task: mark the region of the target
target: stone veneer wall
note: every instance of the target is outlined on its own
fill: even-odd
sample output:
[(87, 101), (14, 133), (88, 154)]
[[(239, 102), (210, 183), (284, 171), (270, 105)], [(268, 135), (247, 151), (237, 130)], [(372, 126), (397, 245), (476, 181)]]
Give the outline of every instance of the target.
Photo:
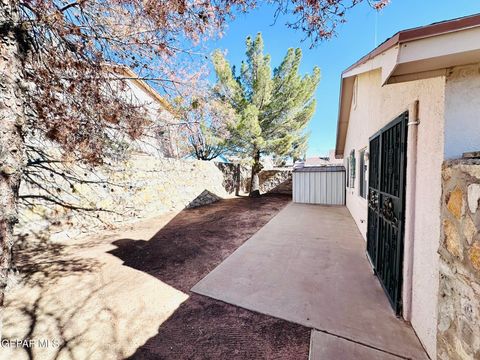
[(261, 193), (291, 194), (292, 194), (292, 169), (274, 169), (272, 170), (263, 170), (259, 175), (260, 185), (260, 189)]
[[(99, 184), (78, 183), (74, 185), (74, 189), (60, 177), (55, 174), (46, 173), (45, 178), (55, 183), (57, 193), (63, 200), (84, 207), (95, 207), (115, 212), (75, 212), (58, 206), (46, 205), (38, 200), (33, 207), (21, 207), (19, 233), (60, 233), (64, 236), (73, 236), (82, 232), (91, 232), (93, 228), (109, 228), (121, 223), (133, 222), (141, 218), (153, 217), (169, 211), (174, 211), (208, 204), (222, 198), (235, 197), (237, 177), (241, 176), (239, 193), (244, 194), (247, 190), (246, 169), (241, 168), (238, 174), (239, 165), (193, 160), (182, 160), (156, 157), (145, 155), (136, 155), (127, 160), (97, 168), (93, 171), (76, 171), (89, 180), (102, 180)], [(23, 184), (21, 194), (36, 194), (38, 190)]]
[(440, 257), (440, 282), (438, 304), (437, 352), (439, 360), (480, 359), (480, 207), (480, 160), (466, 159), (446, 161), (443, 166), (442, 223), (442, 239), (439, 251)]
[[(92, 171), (81, 169), (72, 169), (79, 176), (86, 180), (101, 180), (100, 184), (82, 183), (75, 183), (73, 187), (61, 177), (55, 174), (45, 173), (44, 178), (54, 185), (55, 193), (64, 201), (84, 207), (93, 207), (114, 211), (86, 212), (78, 212), (36, 201), (35, 206), (21, 207), (19, 234), (33, 233), (38, 235), (66, 237), (91, 232), (95, 229), (111, 228), (143, 218), (154, 217), (170, 211), (175, 211), (209, 204), (223, 198), (233, 197), (237, 194), (248, 194), (250, 182), (250, 169), (237, 164), (217, 163), (212, 161), (184, 160), (165, 158), (159, 158), (147, 155), (135, 155), (127, 160), (96, 168)], [(289, 172), (281, 170), (261, 172), (261, 187), (264, 192), (274, 192), (287, 193)], [(39, 194), (37, 189), (23, 184), (20, 194)]]

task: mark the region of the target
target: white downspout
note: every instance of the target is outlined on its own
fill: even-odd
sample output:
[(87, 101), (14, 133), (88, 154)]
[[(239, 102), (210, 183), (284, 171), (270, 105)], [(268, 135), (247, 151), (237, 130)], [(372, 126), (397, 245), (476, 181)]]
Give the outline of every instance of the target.
[(416, 181), (417, 147), (419, 116), (419, 101), (417, 100), (409, 106), (409, 116), (407, 142), (406, 197), (405, 220), (404, 252), (403, 271), (403, 316), (406, 321), (411, 321), (412, 315), (413, 270), (414, 256), (415, 215), (416, 199)]

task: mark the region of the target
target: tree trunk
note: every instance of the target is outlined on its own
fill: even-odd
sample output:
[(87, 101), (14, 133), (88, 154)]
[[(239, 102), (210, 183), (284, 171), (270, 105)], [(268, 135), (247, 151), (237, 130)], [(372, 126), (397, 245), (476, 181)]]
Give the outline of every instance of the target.
[(23, 126), (25, 122), (24, 106), (25, 90), (23, 68), (26, 53), (25, 40), (25, 33), (19, 21), (18, 4), (16, 0), (0, 0), (0, 307), (3, 311), (5, 291), (14, 274), (12, 262), (12, 250), (14, 242), (13, 231), (14, 226), (18, 221), (18, 194), (23, 170), (25, 166), (25, 150), (23, 134)]
[(241, 184), (241, 165), (239, 164), (235, 164), (234, 176), (235, 188), (235, 196), (239, 196), (240, 192)]
[(260, 187), (259, 174), (262, 169), (262, 166), (260, 162), (260, 151), (256, 150), (253, 157), (254, 162), (252, 166), (251, 178), (250, 191), (249, 196), (252, 197), (260, 197)]

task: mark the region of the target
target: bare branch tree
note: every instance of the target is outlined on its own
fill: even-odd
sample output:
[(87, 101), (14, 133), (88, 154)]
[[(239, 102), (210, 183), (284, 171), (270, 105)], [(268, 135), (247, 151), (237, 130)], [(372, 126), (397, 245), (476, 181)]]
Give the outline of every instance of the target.
[[(91, 164), (101, 164), (115, 134), (124, 133), (137, 140), (151, 124), (143, 106), (125, 100), (122, 90), (128, 81), (114, 71), (116, 65), (128, 66), (164, 94), (174, 93), (183, 82), (195, 83), (202, 73), (201, 67), (192, 73), (188, 68), (197, 45), (207, 38), (221, 33), (224, 24), (237, 12), (246, 12), (259, 4), (256, 0), (212, 0), (198, 1), (176, 0), (0, 0), (0, 265), (0, 306), (2, 306), (4, 294), (12, 268), (13, 227), (17, 222), (20, 184), (28, 162), (27, 157), (26, 139), (43, 137), (56, 143), (64, 157)], [(290, 13), (297, 19), (289, 25), (304, 31), (315, 41), (332, 36), (336, 25), (344, 20), (346, 10), (362, 1), (322, 0), (269, 0), (282, 13)], [(368, 0), (374, 6), (381, 6), (386, 0)], [(118, 79), (112, 85), (112, 78)]]

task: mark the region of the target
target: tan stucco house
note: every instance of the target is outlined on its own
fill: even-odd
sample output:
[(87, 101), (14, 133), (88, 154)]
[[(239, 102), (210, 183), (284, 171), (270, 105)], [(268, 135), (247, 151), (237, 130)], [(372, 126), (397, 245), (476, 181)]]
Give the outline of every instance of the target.
[(118, 92), (122, 94), (126, 101), (135, 104), (143, 106), (147, 112), (146, 114), (151, 125), (147, 127), (144, 135), (140, 140), (133, 143), (129, 140), (127, 135), (120, 132), (116, 134), (116, 138), (122, 137), (124, 141), (132, 147), (132, 150), (158, 157), (169, 157), (176, 158), (180, 157), (179, 145), (180, 137), (178, 122), (179, 122), (174, 109), (170, 103), (166, 100), (153, 88), (130, 68), (125, 66), (114, 65), (116, 66), (109, 66), (110, 70), (115, 77), (126, 80), (126, 87), (120, 87), (118, 82), (112, 81), (112, 87), (116, 86)]
[(367, 256), (396, 313), (411, 323), (423, 345), (432, 359), (436, 358), (437, 311), (439, 284), (439, 247), (442, 237), (441, 202), (442, 194), (442, 165), (445, 160), (460, 158), (462, 154), (480, 150), (480, 14), (398, 32), (342, 73), (336, 148), (336, 157), (343, 157), (347, 173), (346, 204), (366, 242)]

